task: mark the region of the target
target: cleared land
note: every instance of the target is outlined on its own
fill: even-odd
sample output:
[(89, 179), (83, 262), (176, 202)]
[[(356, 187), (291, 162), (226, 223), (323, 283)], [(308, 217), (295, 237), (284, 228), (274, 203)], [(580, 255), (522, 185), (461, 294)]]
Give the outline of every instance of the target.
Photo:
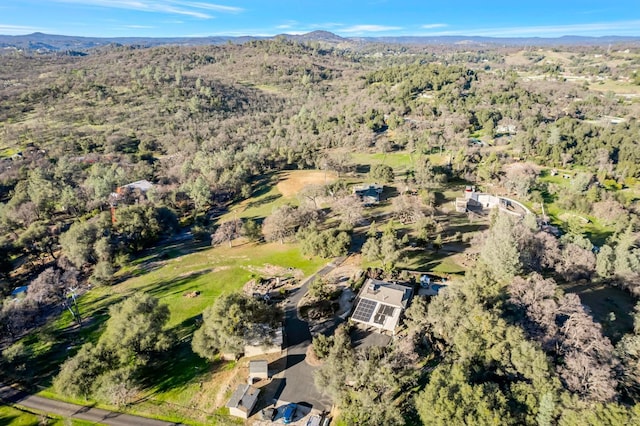
[(291, 171), (283, 173), (280, 176), (276, 187), (281, 194), (285, 197), (295, 197), (305, 186), (312, 185), (323, 185), (333, 182), (338, 178), (334, 172), (328, 172), (317, 170), (301, 170), (299, 171)]
[(220, 222), (222, 222), (236, 218), (243, 218), (262, 219), (271, 214), (273, 210), (282, 205), (287, 203), (298, 206), (299, 202), (297, 195), (306, 185), (321, 185), (335, 181), (337, 178), (335, 173), (316, 170), (296, 170), (278, 173), (265, 177), (251, 197), (231, 207), (229, 212), (221, 217)]

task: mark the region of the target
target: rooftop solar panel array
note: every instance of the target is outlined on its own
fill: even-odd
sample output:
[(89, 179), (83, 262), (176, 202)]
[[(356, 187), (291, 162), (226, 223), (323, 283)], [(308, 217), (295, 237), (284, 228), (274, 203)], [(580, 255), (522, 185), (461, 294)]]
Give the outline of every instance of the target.
[(377, 302), (365, 299), (360, 299), (360, 300), (352, 316), (352, 319), (359, 321), (365, 322), (369, 322), (377, 305)]
[(387, 316), (393, 316), (395, 309), (393, 306), (382, 304), (380, 304), (380, 308), (378, 309), (378, 313)]
[(395, 308), (391, 306), (383, 304), (380, 304), (380, 305), (374, 318), (374, 323), (381, 325), (381, 326), (384, 325), (385, 321), (388, 316), (392, 316)]

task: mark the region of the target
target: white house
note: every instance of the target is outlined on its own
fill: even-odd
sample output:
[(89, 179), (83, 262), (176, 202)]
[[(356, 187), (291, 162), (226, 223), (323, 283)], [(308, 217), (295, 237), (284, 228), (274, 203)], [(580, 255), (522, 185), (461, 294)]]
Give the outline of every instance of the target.
[(497, 208), (501, 211), (516, 216), (524, 216), (528, 214), (532, 214), (528, 208), (518, 201), (505, 197), (496, 196), (485, 193), (476, 192), (475, 186), (467, 186), (464, 193), (464, 197), (457, 197), (455, 203), (456, 211), (463, 213), (469, 211), (481, 212), (484, 210)]
[(389, 331), (393, 333), (398, 325), (402, 313), (407, 307), (413, 295), (413, 289), (407, 286), (385, 282), (380, 280), (368, 279), (363, 286), (358, 296), (356, 307), (351, 317), (353, 321), (377, 328), (383, 331)]
[(138, 190), (142, 193), (146, 193), (148, 191), (153, 188), (153, 184), (146, 180), (140, 180), (122, 186), (117, 188), (116, 192), (120, 195), (123, 191), (127, 190), (131, 191)]

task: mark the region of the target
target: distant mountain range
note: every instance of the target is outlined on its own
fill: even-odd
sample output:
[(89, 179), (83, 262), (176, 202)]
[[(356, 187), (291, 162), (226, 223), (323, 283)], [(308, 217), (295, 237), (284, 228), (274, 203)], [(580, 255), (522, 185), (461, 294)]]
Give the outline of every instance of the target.
[(230, 36), (154, 38), (150, 37), (87, 37), (56, 35), (37, 33), (16, 36), (0, 35), (0, 48), (10, 48), (48, 52), (85, 52), (93, 48), (110, 45), (132, 45), (148, 47), (162, 45), (205, 45), (230, 43), (243, 43), (251, 40), (270, 39), (281, 37), (295, 41), (308, 42), (313, 41), (337, 45), (359, 45), (373, 43), (425, 45), (490, 45), (513, 46), (587, 45), (631, 44), (640, 46), (640, 37), (610, 36), (596, 37), (566, 36), (555, 38), (528, 37), (524, 38), (504, 38), (465, 36), (408, 36), (386, 37), (355, 37), (345, 38), (326, 31), (316, 31), (299, 35), (284, 34), (272, 37), (256, 37), (252, 36), (234, 37)]

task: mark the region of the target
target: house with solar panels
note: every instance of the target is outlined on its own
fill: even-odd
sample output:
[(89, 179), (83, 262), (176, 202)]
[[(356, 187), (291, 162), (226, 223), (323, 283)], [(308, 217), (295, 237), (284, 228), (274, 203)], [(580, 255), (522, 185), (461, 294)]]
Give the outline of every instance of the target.
[(413, 295), (413, 288), (408, 286), (372, 279), (368, 279), (364, 284), (358, 296), (356, 306), (351, 318), (355, 322), (376, 328), (381, 332), (386, 331), (394, 333), (399, 323), (400, 318), (402, 314), (407, 307)]

